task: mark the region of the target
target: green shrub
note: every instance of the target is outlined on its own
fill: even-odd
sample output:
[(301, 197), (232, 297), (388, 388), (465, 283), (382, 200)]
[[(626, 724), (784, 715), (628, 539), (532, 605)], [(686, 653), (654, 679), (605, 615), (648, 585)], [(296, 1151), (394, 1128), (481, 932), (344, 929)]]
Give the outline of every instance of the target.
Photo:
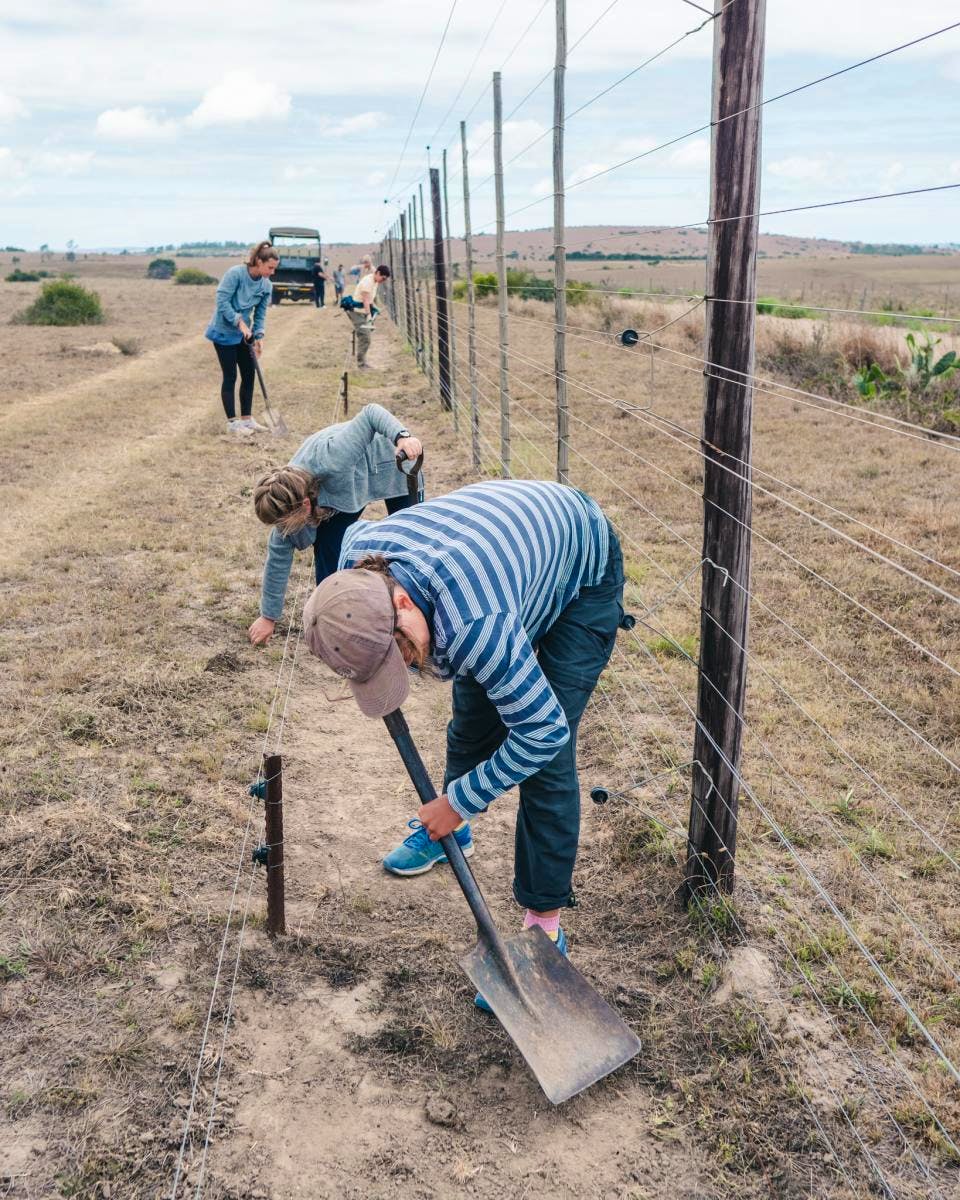
[(174, 276), (176, 272), (176, 264), (174, 260), (169, 258), (156, 258), (149, 263), (146, 274), (148, 278), (159, 279), (168, 279)]
[(13, 323), (20, 324), (62, 326), (96, 324), (102, 323), (104, 316), (99, 296), (78, 284), (68, 280), (53, 280), (43, 284), (40, 296), (26, 309), (14, 316)]
[(454, 282), (452, 290), (452, 296), (454, 300), (464, 300), (467, 295), (467, 280), (458, 280)]
[(496, 273), (479, 273), (474, 275), (475, 295), (476, 299), (481, 299), (497, 294), (498, 286)]
[(198, 269), (190, 268), (186, 268), (177, 271), (173, 277), (175, 285), (214, 285), (218, 282), (217, 279)]
[(16, 267), (11, 273), (6, 276), (6, 282), (38, 282), (41, 276), (37, 273), (28, 271), (24, 271)]
[(788, 319), (812, 319), (816, 316), (812, 310), (799, 306), (790, 306), (771, 298), (758, 298), (756, 307), (759, 314), (776, 316)]

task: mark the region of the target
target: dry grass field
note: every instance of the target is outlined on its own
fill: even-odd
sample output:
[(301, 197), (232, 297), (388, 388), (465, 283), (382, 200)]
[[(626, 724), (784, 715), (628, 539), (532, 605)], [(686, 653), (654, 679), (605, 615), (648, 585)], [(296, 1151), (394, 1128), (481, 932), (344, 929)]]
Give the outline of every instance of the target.
[[(11, 329), (0, 417), (6, 464), (0, 520), (2, 639), (0, 1006), (5, 1048), (0, 1089), (0, 1192), (11, 1197), (149, 1198), (171, 1194), (204, 1029), (210, 1020), (178, 1197), (596, 1200), (724, 1200), (882, 1195), (952, 1198), (960, 1187), (958, 1088), (907, 1011), (913, 1011), (949, 1061), (960, 1063), (960, 787), (960, 659), (954, 594), (960, 565), (959, 455), (949, 442), (876, 425), (870, 415), (785, 390), (815, 323), (760, 318), (757, 374), (775, 381), (755, 396), (756, 534), (737, 891), (732, 902), (689, 913), (677, 905), (693, 742), (700, 562), (700, 309), (622, 301), (571, 309), (571, 464), (574, 482), (600, 499), (623, 536), (636, 629), (623, 635), (581, 733), (584, 832), (568, 929), (573, 960), (636, 1028), (644, 1047), (636, 1061), (574, 1101), (552, 1110), (498, 1026), (476, 1011), (455, 958), (473, 942), (473, 924), (446, 870), (398, 881), (378, 866), (417, 807), (385, 729), (333, 698), (336, 681), (298, 645), (296, 617), (312, 564), (295, 567), (284, 624), (267, 650), (249, 647), (265, 538), (248, 499), (256, 476), (333, 417), (349, 339), (344, 317), (288, 304), (269, 312), (264, 372), (293, 435), (237, 443), (223, 434), (215, 356), (202, 335), (213, 291), (146, 280), (133, 257), (80, 260), (70, 269), (102, 295), (108, 321), (92, 328)], [(472, 479), (462, 306), (458, 306), (458, 425), (445, 415), (397, 331), (381, 320), (370, 375), (351, 376), (350, 411), (369, 399), (392, 408), (427, 444), (427, 491), (439, 494)], [(511, 322), (514, 475), (553, 475), (550, 308), (516, 301)], [(288, 936), (271, 940), (263, 932), (263, 873), (248, 862), (260, 815), (247, 793), (264, 748), (283, 750)], [(499, 921), (511, 925), (512, 794), (479, 824), (474, 868)], [(496, 308), (480, 306), (478, 348), (482, 472), (498, 473)], [(407, 713), (432, 773), (439, 776), (449, 695), (439, 682), (417, 682)], [(901, 330), (830, 325), (831, 346), (869, 338), (876, 353), (899, 352)], [(0, 322), (32, 300), (39, 284), (0, 284)], [(618, 348), (611, 330), (660, 327), (654, 350)], [(600, 785), (625, 795), (593, 806), (588, 790)], [(95, 354), (81, 348), (116, 341), (128, 352)]]

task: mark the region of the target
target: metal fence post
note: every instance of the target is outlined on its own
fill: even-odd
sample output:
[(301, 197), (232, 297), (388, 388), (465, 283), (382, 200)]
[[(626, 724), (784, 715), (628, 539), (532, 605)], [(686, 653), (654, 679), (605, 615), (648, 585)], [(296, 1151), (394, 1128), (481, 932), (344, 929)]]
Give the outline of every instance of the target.
[(450, 380), (449, 327), (449, 311), (440, 187), (440, 174), (438, 168), (429, 168), (434, 238), (434, 271), (437, 311), (437, 362), (441, 409), (448, 411), (452, 408)]
[(553, 176), (554, 188), (554, 283), (555, 329), (554, 341), (557, 438), (556, 479), (563, 484), (569, 483), (569, 422), (565, 354), (566, 318), (565, 202), (564, 183), (564, 96), (567, 44), (566, 19), (566, 0), (556, 0), (556, 54), (554, 76)]
[(468, 326), (468, 369), (470, 386), (471, 442), (472, 463), (475, 470), (479, 470), (480, 464), (479, 435), (479, 405), (476, 342), (476, 319), (472, 243), (468, 154), (465, 121), (460, 121), (463, 179), (465, 263), (467, 278)]
[(264, 765), (266, 784), (265, 811), (265, 832), (267, 849), (267, 931), (272, 935), (285, 934), (284, 847), (282, 800), (282, 757), (278, 754), (266, 757)]
[(443, 198), (446, 256), (449, 274), (448, 279), (448, 299), (447, 310), (449, 331), (450, 379), (450, 398), (453, 415), (454, 432), (459, 432), (459, 414), (456, 345), (456, 325), (453, 295), (455, 273), (451, 250), (447, 166), (447, 148), (442, 150), (442, 166)]

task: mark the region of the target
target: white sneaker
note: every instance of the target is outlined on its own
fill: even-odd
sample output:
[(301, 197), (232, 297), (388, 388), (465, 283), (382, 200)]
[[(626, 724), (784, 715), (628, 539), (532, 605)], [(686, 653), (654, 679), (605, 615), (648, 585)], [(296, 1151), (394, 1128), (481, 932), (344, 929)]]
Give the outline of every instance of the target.
[(251, 416), (249, 417), (240, 419), (239, 424), (245, 429), (251, 432), (262, 431), (268, 431), (268, 427), (259, 423)]
[(236, 434), (242, 437), (250, 436), (253, 432), (253, 429), (246, 425), (239, 419), (234, 419), (227, 421), (228, 433)]

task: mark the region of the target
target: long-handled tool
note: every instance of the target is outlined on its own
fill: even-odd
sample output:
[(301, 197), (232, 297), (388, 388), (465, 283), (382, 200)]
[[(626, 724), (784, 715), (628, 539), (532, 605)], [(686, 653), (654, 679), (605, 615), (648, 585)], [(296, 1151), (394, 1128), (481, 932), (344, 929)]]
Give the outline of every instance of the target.
[[(549, 1100), (556, 1105), (587, 1088), (634, 1057), (642, 1048), (637, 1036), (564, 957), (541, 928), (535, 926), (504, 940), (499, 934), (472, 873), (453, 834), (439, 840), (478, 925), (478, 945), (459, 961), (465, 972), (486, 1000), (529, 1066)], [(423, 804), (437, 796), (400, 708), (383, 718)]]
[(270, 405), (263, 375), (258, 356), (251, 341), (247, 341), (248, 351), (253, 361), (263, 398), (266, 412), (270, 423), (270, 431), (276, 436), (284, 437), (289, 435), (289, 430), (282, 416), (278, 413), (274, 413)]
[(414, 461), (412, 467), (409, 471), (404, 468), (403, 464), (409, 457), (406, 452), (401, 450), (396, 456), (397, 469), (406, 477), (408, 492), (411, 498), (416, 498), (419, 494), (421, 487), (420, 474), (422, 467), (424, 456), (422, 451)]

